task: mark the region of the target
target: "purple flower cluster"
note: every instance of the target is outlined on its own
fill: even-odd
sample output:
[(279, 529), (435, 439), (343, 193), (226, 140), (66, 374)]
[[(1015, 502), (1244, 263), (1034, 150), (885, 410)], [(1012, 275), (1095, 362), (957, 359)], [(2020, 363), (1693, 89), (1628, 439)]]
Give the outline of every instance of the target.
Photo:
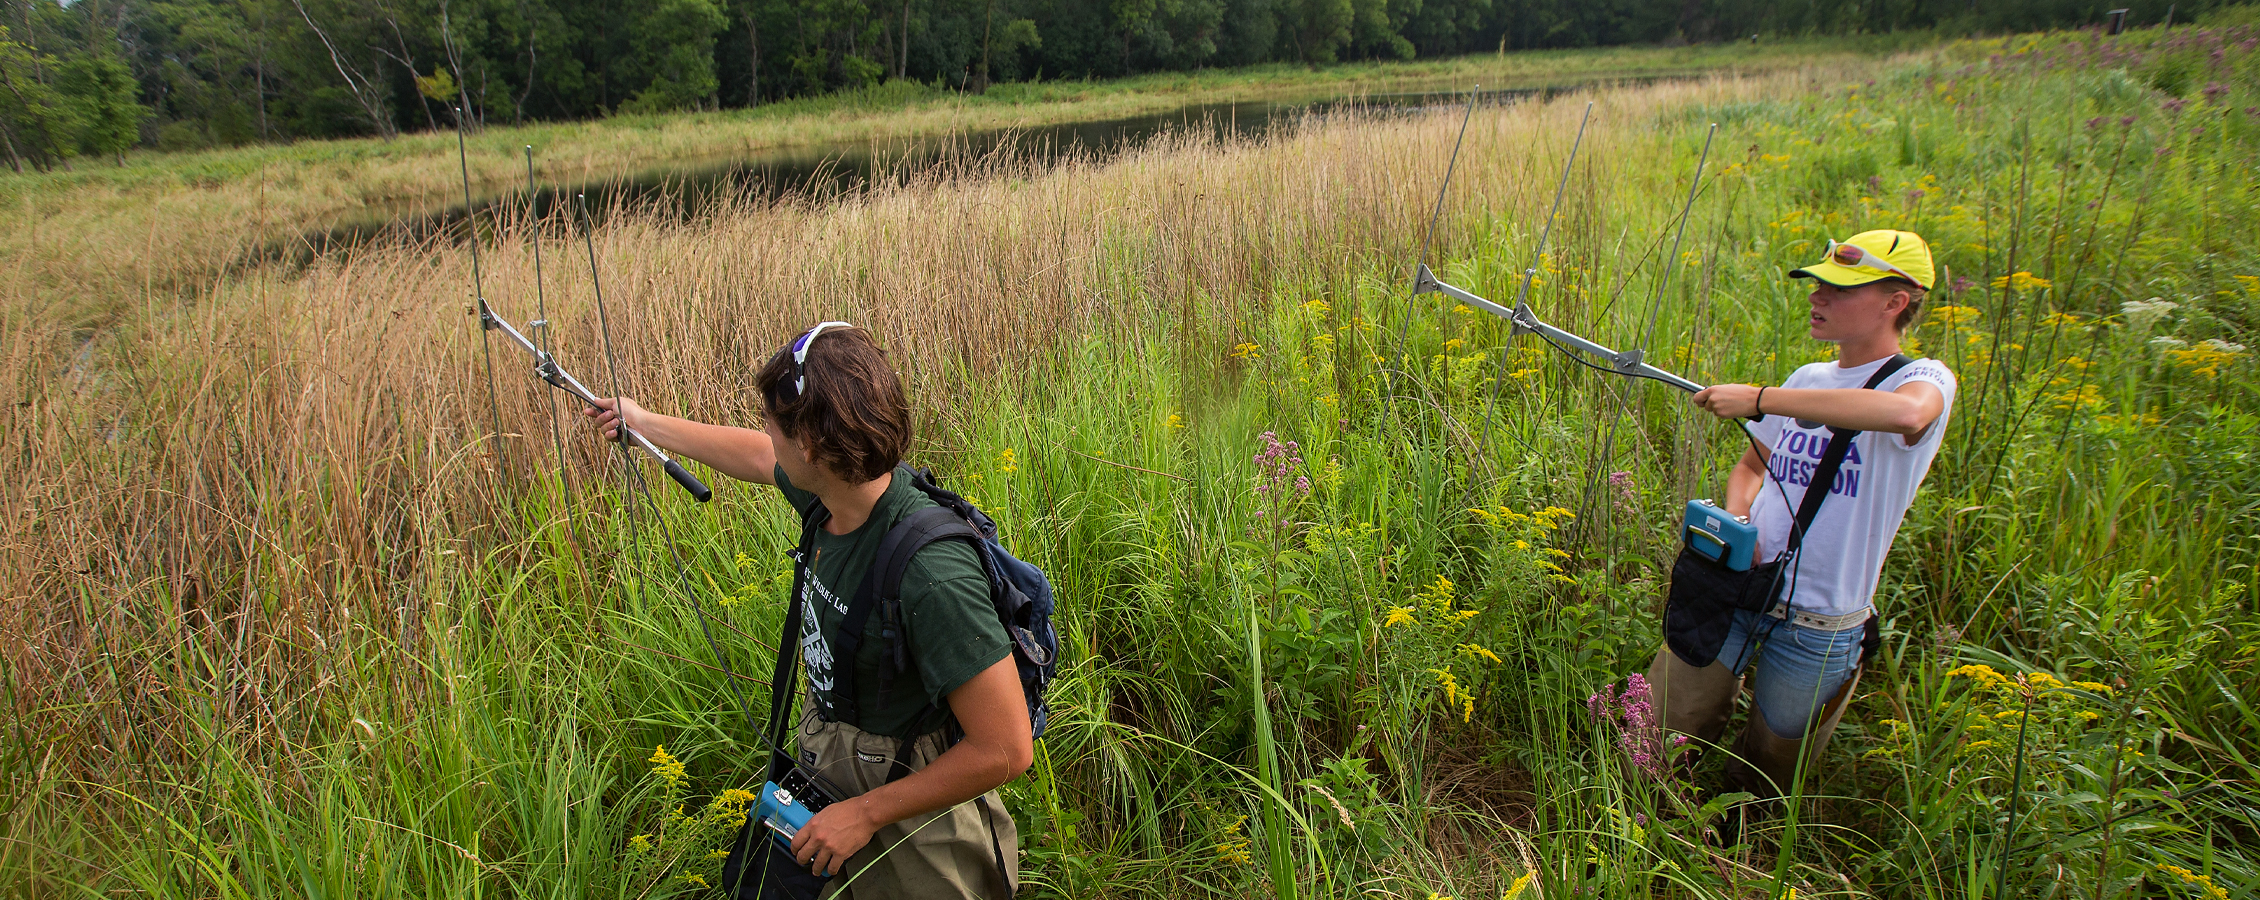
[[(1663, 723), (1654, 708), (1648, 683), (1643, 675), (1636, 673), (1627, 677), (1622, 691), (1612, 695), (1612, 688), (1607, 686), (1589, 696), (1587, 703), (1590, 716), (1595, 723), (1616, 728), (1618, 747), (1627, 754), (1636, 769), (1659, 781), (1666, 780), (1669, 770), (1669, 760), (1663, 749)], [(1672, 746), (1676, 748), (1686, 742), (1686, 735), (1673, 735)]]
[(1611, 473), (1608, 478), (1609, 483), (1618, 493), (1617, 501), (1619, 506), (1629, 511), (1638, 509), (1638, 489), (1630, 471), (1617, 471)]
[[(1260, 520), (1273, 518), (1275, 512), (1283, 521), (1286, 510), (1308, 496), (1312, 489), (1309, 477), (1300, 473), (1304, 460), (1299, 454), (1299, 444), (1294, 441), (1281, 441), (1275, 432), (1267, 431), (1258, 436), (1262, 448), (1252, 457), (1257, 470), (1255, 492), (1263, 502), (1255, 514)], [(1282, 520), (1273, 527), (1285, 526)]]

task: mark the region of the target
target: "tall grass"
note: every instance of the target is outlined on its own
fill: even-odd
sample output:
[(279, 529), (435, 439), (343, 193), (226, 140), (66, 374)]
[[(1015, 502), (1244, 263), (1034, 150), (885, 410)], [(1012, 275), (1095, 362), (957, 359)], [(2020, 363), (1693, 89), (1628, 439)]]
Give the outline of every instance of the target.
[[(2254, 715), (2255, 390), (2253, 200), (2236, 179), (2260, 144), (2260, 68), (2242, 33), (2180, 32), (2106, 44), (2060, 35), (1780, 74), (1600, 92), (1547, 258), (1528, 259), (1583, 101), (1478, 109), (1432, 253), (1446, 279), (1499, 298), (1535, 265), (1533, 305), (1551, 321), (1620, 348), (1639, 343), (1648, 293), (1666, 281), (1650, 357), (1697, 380), (1774, 381), (1826, 349), (1804, 338), (1798, 287), (1780, 276), (1830, 237), (1887, 224), (1926, 233), (1955, 275), (1912, 338), (1962, 379), (1945, 451), (1904, 527), (1878, 597), (1887, 640), (1801, 809), (1795, 842), (1764, 823), (1720, 847), (1734, 798), (1640, 772), (1619, 748), (1624, 721), (1585, 702), (1653, 654), (1674, 508), (1720, 490), (1737, 438), (1655, 386), (1603, 378), (1531, 347), (1474, 311), (1404, 301), (1406, 275), (1458, 125), (1457, 110), (1389, 119), (1313, 119), (1256, 141), (1173, 136), (1108, 162), (967, 164), (828, 205), (741, 203), (686, 222), (660, 212), (615, 216), (593, 234), (627, 389), (652, 407), (727, 423), (753, 420), (745, 373), (806, 322), (845, 317), (883, 334), (924, 416), (916, 456), (988, 507), (1061, 588), (1064, 666), (1036, 767), (1004, 791), (1025, 836), (1027, 885), (1041, 895), (1981, 896), (2255, 891)], [(694, 890), (758, 758), (665, 565), (659, 516), (720, 619), (738, 672), (764, 672), (783, 594), (791, 513), (761, 489), (723, 485), (707, 508), (663, 492), (633, 517), (607, 449), (576, 427), (566, 487), (551, 471), (546, 400), (511, 360), (489, 410), (462, 245), (426, 241), (216, 279), (191, 308), (151, 304), (62, 358), (37, 351), (38, 318), (14, 309), (5, 560), (6, 797), (0, 880), (12, 894), (653, 896)], [(533, 245), (543, 242), (553, 339), (571, 367), (603, 386), (593, 296), (567, 220), (510, 211), (484, 236), (487, 295), (515, 319), (531, 308)], [(1262, 432), (1297, 442), (1308, 489), (1257, 491)], [(1721, 146), (1676, 259), (1666, 249), (1708, 123)], [(2175, 108), (2159, 74), (2186, 64)]]

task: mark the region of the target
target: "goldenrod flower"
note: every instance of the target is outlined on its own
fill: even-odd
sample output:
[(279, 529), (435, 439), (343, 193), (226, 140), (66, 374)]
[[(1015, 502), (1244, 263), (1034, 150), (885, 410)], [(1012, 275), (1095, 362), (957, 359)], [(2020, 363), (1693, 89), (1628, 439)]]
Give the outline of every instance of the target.
[(1001, 450), (996, 459), (998, 470), (999, 474), (1010, 474), (1018, 471), (1016, 456), (1012, 448), (1008, 447)]
[(685, 765), (661, 746), (655, 747), (655, 752), (648, 760), (652, 767), (652, 772), (661, 778), (667, 790), (671, 793), (687, 784), (688, 778)]
[(1500, 900), (1516, 900), (1529, 886), (1535, 875), (1535, 869), (1530, 869), (1517, 878), (1501, 896)]
[(2026, 271), (2021, 271), (1993, 279), (1991, 283), (1992, 287), (1998, 289), (2006, 288), (2018, 291), (2047, 289), (2052, 286), (2048, 280), (2035, 276)]
[(2201, 894), (2209, 900), (2226, 900), (2228, 893), (2214, 883), (2210, 876), (2200, 875), (2186, 868), (2168, 864), (2161, 864), (2156, 867), (2162, 871), (2176, 876), (2186, 883), (2200, 888)]
[(1389, 607), (1382, 627), (1387, 628), (1402, 624), (1414, 623), (1415, 619), (1412, 608), (1407, 607)]
[(1457, 651), (1462, 655), (1487, 660), (1494, 664), (1503, 664), (1503, 660), (1491, 650), (1478, 644), (1458, 644)]
[(1233, 358), (1248, 360), (1260, 359), (1261, 349), (1257, 344), (1244, 342), (1236, 345), (1229, 355)]

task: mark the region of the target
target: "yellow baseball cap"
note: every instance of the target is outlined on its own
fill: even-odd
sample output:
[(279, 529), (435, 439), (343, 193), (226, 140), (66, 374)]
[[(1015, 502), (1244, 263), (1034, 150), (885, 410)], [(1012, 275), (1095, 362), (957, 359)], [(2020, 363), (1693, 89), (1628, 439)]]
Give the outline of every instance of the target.
[(1858, 234), (1844, 242), (1830, 241), (1823, 262), (1793, 270), (1788, 275), (1793, 278), (1813, 278), (1840, 287), (1852, 287), (1888, 278), (1902, 278), (1928, 289), (1935, 286), (1935, 268), (1931, 253), (1924, 239), (1912, 232), (1892, 230), (1872, 230)]

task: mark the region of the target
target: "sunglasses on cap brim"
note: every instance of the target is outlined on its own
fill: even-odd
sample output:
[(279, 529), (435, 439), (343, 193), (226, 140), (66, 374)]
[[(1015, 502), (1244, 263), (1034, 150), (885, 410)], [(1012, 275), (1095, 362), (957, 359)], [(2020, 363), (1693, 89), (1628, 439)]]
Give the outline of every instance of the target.
[(782, 401), (791, 401), (802, 395), (806, 387), (806, 360), (815, 339), (826, 329), (835, 327), (848, 328), (855, 327), (850, 323), (839, 321), (826, 321), (818, 324), (795, 339), (784, 352), (789, 353), (792, 365), (792, 377), (790, 381), (779, 385), (780, 388), (789, 388), (789, 392), (780, 390), (786, 395), (778, 399)]
[(1843, 266), (1857, 268), (1863, 267), (1891, 273), (1918, 285), (1921, 283), (1919, 279), (1875, 253), (1855, 244), (1839, 242), (1831, 239), (1825, 259)]

